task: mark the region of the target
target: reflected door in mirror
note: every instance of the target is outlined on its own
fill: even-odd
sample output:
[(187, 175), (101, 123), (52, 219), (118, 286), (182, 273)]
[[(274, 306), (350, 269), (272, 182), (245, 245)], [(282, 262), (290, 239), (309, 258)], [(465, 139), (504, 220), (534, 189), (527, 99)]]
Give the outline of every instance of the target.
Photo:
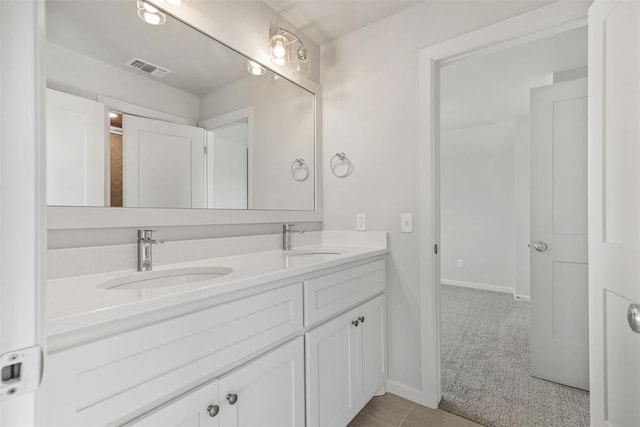
[(105, 140), (107, 132), (106, 109), (104, 104), (47, 88), (46, 96), (47, 116), (47, 205), (84, 206), (104, 206), (106, 197), (105, 176)]
[(204, 208), (206, 204), (205, 181), (205, 147), (204, 130), (200, 128), (127, 115), (123, 115), (123, 156), (124, 207), (194, 208)]

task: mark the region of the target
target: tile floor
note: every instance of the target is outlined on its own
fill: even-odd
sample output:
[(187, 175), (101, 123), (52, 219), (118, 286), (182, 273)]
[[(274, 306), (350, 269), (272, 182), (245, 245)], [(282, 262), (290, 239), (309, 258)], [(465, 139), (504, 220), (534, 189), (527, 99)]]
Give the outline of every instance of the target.
[(348, 427), (429, 427), (433, 426), (454, 427), (477, 427), (481, 425), (460, 417), (440, 410), (430, 409), (390, 393), (385, 394), (387, 395), (373, 398), (352, 421)]

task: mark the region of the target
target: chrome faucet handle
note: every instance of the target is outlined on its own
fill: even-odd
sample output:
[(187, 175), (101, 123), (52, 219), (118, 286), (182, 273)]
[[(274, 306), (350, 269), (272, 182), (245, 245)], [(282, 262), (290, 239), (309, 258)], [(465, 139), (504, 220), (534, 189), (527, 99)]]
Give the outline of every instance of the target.
[(137, 233), (138, 239), (141, 240), (145, 240), (151, 242), (149, 243), (160, 244), (165, 243), (165, 241), (161, 240), (153, 239), (153, 233), (159, 232), (159, 230), (145, 229), (139, 229)]

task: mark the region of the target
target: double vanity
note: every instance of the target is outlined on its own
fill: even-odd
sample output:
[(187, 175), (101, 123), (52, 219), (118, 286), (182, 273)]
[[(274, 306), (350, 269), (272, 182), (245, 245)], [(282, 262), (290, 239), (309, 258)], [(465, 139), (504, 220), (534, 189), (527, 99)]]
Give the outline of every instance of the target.
[[(346, 425), (374, 395), (384, 391), (387, 373), (385, 288), (386, 284), (386, 233), (360, 233), (316, 232), (316, 245), (300, 246), (290, 251), (275, 249), (154, 266), (152, 271), (129, 270), (53, 279), (48, 282), (48, 349), (46, 385), (46, 422), (51, 425), (126, 425), (291, 426)], [(234, 238), (227, 238), (211, 244), (233, 247)], [(157, 249), (157, 255), (174, 250), (169, 243)]]

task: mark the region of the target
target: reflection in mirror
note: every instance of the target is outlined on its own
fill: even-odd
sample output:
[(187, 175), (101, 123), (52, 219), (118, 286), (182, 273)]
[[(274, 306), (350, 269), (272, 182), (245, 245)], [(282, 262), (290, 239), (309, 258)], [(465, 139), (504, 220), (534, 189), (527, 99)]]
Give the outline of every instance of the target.
[[(47, 5), (47, 180), (49, 205), (78, 206), (287, 210), (315, 210), (315, 102), (314, 95), (168, 15), (164, 25), (149, 25), (138, 17), (135, 2), (104, 0), (85, 2), (74, 0), (48, 0)], [(309, 174), (305, 180), (291, 166), (300, 158), (304, 158)]]

